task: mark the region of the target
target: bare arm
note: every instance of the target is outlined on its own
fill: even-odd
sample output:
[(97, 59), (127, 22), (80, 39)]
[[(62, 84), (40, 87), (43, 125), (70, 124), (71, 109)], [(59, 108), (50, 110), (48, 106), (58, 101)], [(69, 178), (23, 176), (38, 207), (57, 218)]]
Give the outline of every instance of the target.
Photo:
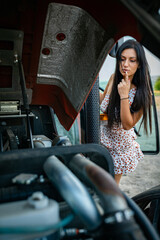
[(121, 100), (120, 105), (120, 116), (122, 125), (125, 130), (128, 130), (134, 127), (135, 125), (140, 119), (143, 113), (142, 109), (137, 112), (133, 113), (130, 112), (129, 100), (127, 99), (123, 100)]
[(128, 130), (135, 126), (135, 125), (139, 120), (141, 117), (143, 113), (142, 109), (137, 112), (133, 113), (130, 112), (130, 109), (128, 96), (131, 84), (127, 74), (126, 72), (126, 75), (124, 79), (118, 84), (118, 90), (120, 97), (120, 116), (122, 125), (125, 130)]
[(114, 74), (112, 74), (109, 80), (105, 89), (103, 93), (101, 92), (99, 92), (100, 96), (100, 105), (103, 100), (106, 94), (110, 94), (113, 82)]

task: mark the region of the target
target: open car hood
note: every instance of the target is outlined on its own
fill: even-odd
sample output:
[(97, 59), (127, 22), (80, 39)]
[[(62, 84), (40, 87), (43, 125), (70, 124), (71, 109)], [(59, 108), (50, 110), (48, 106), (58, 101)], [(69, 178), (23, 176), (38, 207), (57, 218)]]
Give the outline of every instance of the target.
[(115, 42), (100, 25), (86, 12), (80, 8), (72, 6), (56, 3), (50, 3), (48, 8), (41, 49), (37, 77), (33, 85), (33, 91), (32, 104), (44, 104), (52, 106), (63, 126), (68, 130), (71, 126), (74, 120), (81, 109), (93, 85), (107, 52), (108, 52)]

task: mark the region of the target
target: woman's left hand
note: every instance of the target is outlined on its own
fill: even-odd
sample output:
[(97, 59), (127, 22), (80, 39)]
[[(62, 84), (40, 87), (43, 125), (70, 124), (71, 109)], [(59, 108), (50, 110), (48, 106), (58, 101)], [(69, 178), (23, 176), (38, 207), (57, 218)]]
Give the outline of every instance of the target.
[(131, 83), (128, 76), (128, 74), (126, 71), (124, 79), (122, 79), (122, 80), (118, 85), (118, 92), (120, 96), (120, 100), (122, 98), (128, 98), (129, 91), (130, 89)]

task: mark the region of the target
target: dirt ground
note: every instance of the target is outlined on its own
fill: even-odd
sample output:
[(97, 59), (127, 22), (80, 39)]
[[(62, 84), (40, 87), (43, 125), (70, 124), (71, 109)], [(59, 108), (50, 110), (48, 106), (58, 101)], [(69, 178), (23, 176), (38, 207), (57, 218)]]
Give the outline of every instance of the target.
[[(142, 192), (155, 186), (160, 184), (160, 153), (156, 155), (145, 155), (143, 160), (139, 163), (136, 169), (133, 173), (123, 176), (122, 177), (120, 184), (120, 189), (126, 193), (129, 197), (132, 197)], [(160, 124), (160, 98), (158, 98), (156, 102), (158, 113), (158, 120)]]

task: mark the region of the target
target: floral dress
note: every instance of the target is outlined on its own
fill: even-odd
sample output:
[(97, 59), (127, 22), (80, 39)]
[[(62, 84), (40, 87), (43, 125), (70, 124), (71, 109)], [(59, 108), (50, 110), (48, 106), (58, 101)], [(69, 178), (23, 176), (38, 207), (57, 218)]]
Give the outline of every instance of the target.
[[(124, 130), (122, 126), (120, 127), (116, 125), (114, 125), (112, 129), (109, 129), (107, 125), (108, 121), (107, 120), (105, 121), (101, 121), (100, 127), (101, 137), (100, 142), (101, 140), (101, 144), (105, 146), (109, 151), (112, 156), (114, 163), (114, 170), (115, 174), (125, 174), (130, 173), (135, 170), (136, 167), (138, 163), (144, 156), (141, 150), (139, 144), (134, 140), (137, 138), (133, 128), (129, 130)], [(106, 93), (105, 97), (102, 102), (100, 108), (102, 112), (106, 112), (109, 102), (109, 95), (107, 94)], [(133, 102), (135, 96), (136, 90), (136, 88), (132, 88), (129, 93), (129, 101), (130, 107)]]

